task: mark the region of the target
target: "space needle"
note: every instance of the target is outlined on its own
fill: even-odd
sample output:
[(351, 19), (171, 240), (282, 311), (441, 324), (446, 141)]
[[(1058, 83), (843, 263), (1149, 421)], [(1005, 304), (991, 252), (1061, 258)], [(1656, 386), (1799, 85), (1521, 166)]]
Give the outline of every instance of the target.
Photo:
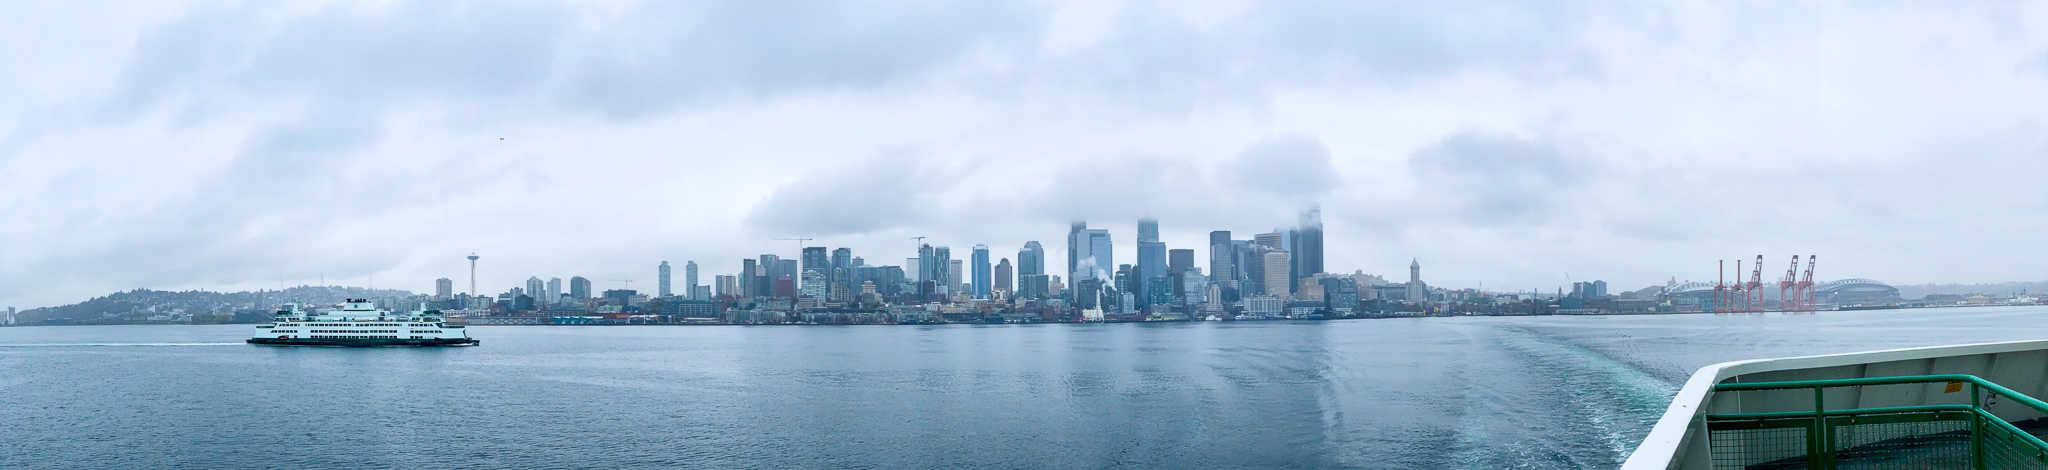
[(469, 293), (473, 299), (477, 296), (476, 279), (476, 263), (479, 257), (474, 251), (467, 257), (471, 270), (471, 286)]

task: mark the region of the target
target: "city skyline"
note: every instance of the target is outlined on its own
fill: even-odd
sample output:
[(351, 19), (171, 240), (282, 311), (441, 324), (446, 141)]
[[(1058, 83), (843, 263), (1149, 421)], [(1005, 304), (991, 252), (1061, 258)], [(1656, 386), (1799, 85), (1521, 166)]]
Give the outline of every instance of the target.
[(2048, 146), (2034, 135), (2048, 97), (2048, 6), (2020, 3), (1858, 5), (1692, 4), (1501, 4), (1488, 16), (1448, 3), (1219, 3), (1173, 7), (1118, 2), (942, 4), (912, 11), (842, 2), (795, 9), (756, 4), (536, 3), (470, 9), (438, 2), (195, 5), (166, 0), (114, 16), (94, 4), (40, 4), (0, 36), (28, 46), (7, 57), (25, 72), (0, 78), (17, 98), (1, 104), (0, 152), (0, 205), (14, 222), (0, 226), (0, 305), (52, 305), (131, 288), (250, 290), (320, 282), (428, 287), (440, 276), (467, 292), (462, 253), (480, 252), (479, 289), (574, 272), (605, 288), (622, 278), (652, 292), (652, 262), (695, 259), (713, 274), (733, 271), (728, 259), (766, 252), (796, 260), (791, 236), (897, 260), (922, 236), (952, 247), (963, 261), (977, 242), (999, 257), (1034, 239), (1048, 249), (1049, 273), (1065, 276), (1063, 226), (1077, 218), (1111, 231), (1116, 265), (1137, 260), (1135, 220), (1155, 216), (1166, 247), (1202, 250), (1209, 230), (1254, 234), (1295, 225), (1301, 207), (1321, 205), (1327, 271), (1359, 269), (1397, 278), (1409, 259), (1424, 259), (1433, 285), (1545, 290), (1596, 275), (1620, 287), (1712, 278), (1715, 260), (1796, 253), (1820, 255), (1828, 272), (1905, 283), (2037, 280), (2048, 255), (2037, 247)]

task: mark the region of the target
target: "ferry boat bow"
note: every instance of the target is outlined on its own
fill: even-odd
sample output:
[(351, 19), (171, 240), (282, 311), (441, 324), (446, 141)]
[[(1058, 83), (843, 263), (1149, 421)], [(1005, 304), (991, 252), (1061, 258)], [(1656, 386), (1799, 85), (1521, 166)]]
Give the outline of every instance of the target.
[(1697, 371), (1676, 395), (1665, 413), (1621, 468), (1628, 470), (1703, 469), (1965, 468), (1969, 469), (2048, 468), (2048, 403), (2036, 398), (2048, 391), (2048, 341), (2018, 341), (1729, 362), (1708, 366)]

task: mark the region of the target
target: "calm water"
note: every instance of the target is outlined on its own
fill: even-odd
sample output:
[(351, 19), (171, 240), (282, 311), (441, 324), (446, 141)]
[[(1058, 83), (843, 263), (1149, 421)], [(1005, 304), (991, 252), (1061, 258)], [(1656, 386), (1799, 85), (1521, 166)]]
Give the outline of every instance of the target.
[(1747, 316), (1714, 315), (1370, 320), (1330, 322), (898, 327), (472, 327), (482, 347), (439, 349), (288, 348), (245, 345), (247, 326), (0, 327), (0, 467), (205, 468), (233, 467), (440, 468), (706, 467), (710, 468), (1109, 467), (1608, 468), (1624, 458), (1693, 368), (1724, 360), (1968, 342), (2048, 338), (2048, 308), (1981, 308)]

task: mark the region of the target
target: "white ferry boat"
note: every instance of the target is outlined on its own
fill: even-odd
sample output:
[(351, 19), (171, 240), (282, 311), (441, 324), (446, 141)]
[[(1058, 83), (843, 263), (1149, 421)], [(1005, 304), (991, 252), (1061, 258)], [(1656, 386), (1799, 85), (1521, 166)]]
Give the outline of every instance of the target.
[(479, 340), (467, 337), (465, 326), (448, 324), (437, 310), (424, 310), (398, 315), (380, 309), (365, 299), (349, 299), (337, 308), (319, 312), (302, 310), (294, 303), (277, 312), (273, 324), (257, 326), (254, 336), (246, 342), (253, 344), (281, 345), (356, 346), (460, 346), (479, 345)]

